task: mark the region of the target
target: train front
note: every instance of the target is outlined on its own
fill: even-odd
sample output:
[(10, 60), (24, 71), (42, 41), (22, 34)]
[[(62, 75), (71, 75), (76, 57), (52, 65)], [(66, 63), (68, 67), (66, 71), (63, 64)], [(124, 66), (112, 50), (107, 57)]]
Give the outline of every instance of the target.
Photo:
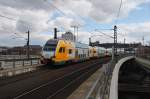
[(55, 53), (58, 42), (58, 40), (56, 39), (51, 39), (47, 41), (43, 48), (42, 53), (41, 63), (44, 64), (53, 64), (54, 63), (53, 58), (55, 57)]

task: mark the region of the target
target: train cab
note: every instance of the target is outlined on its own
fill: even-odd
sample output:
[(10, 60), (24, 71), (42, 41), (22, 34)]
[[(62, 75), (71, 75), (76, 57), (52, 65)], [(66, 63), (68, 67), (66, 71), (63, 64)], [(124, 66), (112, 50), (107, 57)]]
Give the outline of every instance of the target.
[(98, 47), (93, 47), (93, 56), (94, 58), (98, 58)]
[(42, 58), (41, 63), (46, 64), (50, 63), (55, 64), (59, 64), (57, 65), (62, 64), (64, 64), (65, 63), (73, 60), (75, 55), (75, 47), (73, 43), (73, 42), (61, 39), (51, 39), (47, 41), (43, 48), (42, 56), (43, 60)]
[(55, 56), (55, 52), (57, 47), (58, 41), (57, 39), (51, 39), (47, 41), (43, 48), (42, 52), (42, 56), (41, 63), (46, 64), (52, 62), (52, 58), (56, 57)]
[(59, 43), (58, 43), (55, 55), (55, 58), (52, 60), (56, 61), (54, 62), (58, 64), (63, 64), (67, 62), (72, 62), (72, 61), (75, 57), (75, 49), (74, 42), (73, 42), (66, 40), (59, 40)]
[(98, 56), (98, 48), (96, 47), (91, 47), (90, 45), (89, 50), (89, 57), (92, 58), (97, 58)]
[(92, 58), (93, 56), (93, 47), (89, 46), (89, 58)]

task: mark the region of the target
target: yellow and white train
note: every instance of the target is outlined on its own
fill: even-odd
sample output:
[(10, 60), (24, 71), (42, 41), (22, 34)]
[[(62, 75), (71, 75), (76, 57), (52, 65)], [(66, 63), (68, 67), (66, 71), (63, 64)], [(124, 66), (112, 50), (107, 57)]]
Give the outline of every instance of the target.
[(99, 47), (93, 47), (89, 46), (86, 44), (81, 43), (77, 42), (73, 42), (68, 40), (60, 39), (51, 39), (47, 41), (43, 48), (42, 52), (42, 56), (41, 63), (46, 64), (53, 63), (51, 64), (59, 65), (67, 63), (83, 61), (87, 60), (91, 58), (97, 58), (106, 56), (106, 54), (108, 54), (105, 48)]

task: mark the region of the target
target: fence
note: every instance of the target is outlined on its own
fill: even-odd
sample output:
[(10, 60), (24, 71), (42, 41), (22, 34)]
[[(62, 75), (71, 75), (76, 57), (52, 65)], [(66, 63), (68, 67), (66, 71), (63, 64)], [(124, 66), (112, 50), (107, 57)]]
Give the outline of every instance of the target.
[[(111, 89), (112, 85), (112, 76), (113, 78), (114, 74), (112, 74), (114, 70), (115, 67), (116, 69), (116, 66), (119, 67), (116, 65), (118, 64), (119, 65), (121, 66), (124, 62), (135, 57), (131, 56), (130, 57), (126, 57), (122, 59), (121, 58), (117, 58), (122, 60), (117, 61), (112, 61), (110, 63), (106, 64), (103, 65), (100, 75), (95, 83), (87, 95), (86, 99), (114, 99), (116, 98), (111, 98), (111, 96), (110, 96), (112, 92), (113, 91), (117, 91), (113, 89)], [(114, 86), (112, 87), (116, 87), (118, 86)], [(116, 62), (118, 63), (116, 64), (116, 63)]]
[(0, 60), (0, 68), (1, 70), (4, 69), (16, 68), (17, 67), (30, 66), (40, 64), (40, 58), (30, 58), (28, 59), (6, 59)]
[(102, 71), (100, 75), (95, 83), (88, 94), (86, 98), (87, 99), (108, 99), (109, 98), (109, 94), (110, 84), (112, 71), (114, 67), (115, 63), (116, 62), (111, 61), (110, 63), (106, 64), (104, 64), (101, 70)]
[[(15, 59), (23, 59), (27, 58), (27, 55), (0, 55), (0, 60)], [(40, 56), (36, 55), (30, 55), (30, 58), (40, 58)]]
[(40, 64), (40, 58), (32, 58), (28, 59), (10, 59), (0, 60), (0, 77), (6, 77), (15, 75), (31, 71), (36, 70), (39, 66), (43, 66)]

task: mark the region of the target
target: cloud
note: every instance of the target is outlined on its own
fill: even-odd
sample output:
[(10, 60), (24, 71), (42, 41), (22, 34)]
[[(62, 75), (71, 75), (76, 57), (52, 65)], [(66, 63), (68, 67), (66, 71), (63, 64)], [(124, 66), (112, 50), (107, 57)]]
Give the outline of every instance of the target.
[[(17, 39), (12, 39), (11, 35), (14, 35), (14, 33), (18, 33), (21, 35), (29, 30), (33, 34), (32, 39), (33, 41), (37, 40), (45, 41), (44, 37), (45, 38), (49, 36), (47, 35), (40, 34), (44, 32), (44, 31), (48, 31), (49, 27), (49, 24), (46, 22), (52, 17), (54, 8), (53, 8), (41, 0), (36, 0), (36, 3), (35, 0), (14, 0), (8, 1), (4, 0), (0, 0), (0, 15), (7, 16), (4, 18), (5, 17), (0, 17), (0, 33), (2, 36), (0, 39), (0, 45), (12, 46), (25, 44), (27, 42), (19, 38)], [(41, 38), (39, 37), (38, 39), (36, 35), (41, 36)], [(4, 43), (1, 43), (5, 41), (5, 45)]]
[(59, 16), (61, 17), (57, 17), (57, 18), (50, 21), (49, 24), (50, 28), (53, 29), (55, 27), (64, 29), (65, 31), (70, 30), (71, 30), (72, 26), (83, 26), (85, 24), (84, 21), (80, 20), (81, 21), (77, 20), (78, 21), (71, 19), (73, 18), (70, 18), (66, 16)]
[[(90, 12), (90, 16), (97, 21), (101, 23), (101, 22), (103, 23), (107, 22), (109, 23), (116, 19), (116, 18), (120, 4), (120, 0), (91, 0), (92, 6), (92, 11)], [(127, 17), (130, 12), (138, 8), (138, 6), (144, 3), (146, 3), (150, 1), (148, 0), (147, 1), (141, 0), (123, 0), (122, 3), (123, 1), (120, 13), (120, 18), (122, 18)]]
[[(0, 17), (0, 34), (2, 35), (6, 35), (3, 37), (8, 38), (7, 43), (7, 44), (12, 45), (14, 44), (10, 44), (11, 40), (9, 42), (9, 35), (17, 32), (18, 33), (25, 33), (28, 29), (33, 35), (33, 40), (38, 42), (45, 42), (51, 34), (43, 34), (43, 33), (53, 29), (55, 27), (61, 28), (66, 31), (73, 28), (70, 27), (73, 25), (78, 25), (85, 26), (88, 20), (85, 21), (85, 17), (87, 19), (89, 18), (94, 20), (98, 23), (110, 23), (114, 21), (116, 17), (120, 3), (120, 0), (8, 0), (0, 0), (0, 15), (3, 15), (11, 18), (16, 20), (12, 20), (5, 18)], [(149, 36), (149, 27), (148, 29), (149, 22), (145, 23), (139, 23), (138, 25), (134, 26), (135, 24), (133, 23), (129, 25), (130, 24), (121, 24), (121, 27), (122, 31), (120, 32), (126, 32), (129, 38), (133, 39), (141, 37), (141, 35)], [(120, 18), (124, 18), (128, 16), (130, 12), (134, 10), (139, 8), (142, 4), (150, 2), (150, 0), (123, 0), (123, 4), (121, 9)], [(83, 28), (83, 30), (79, 33), (80, 37), (78, 38), (82, 40), (82, 41), (87, 43), (88, 42), (88, 38), (90, 34)], [(105, 38), (100, 39), (99, 37), (97, 37), (93, 40), (99, 39), (105, 43)], [(0, 41), (4, 40), (0, 37)], [(117, 38), (121, 41), (123, 39)], [(140, 33), (144, 33), (140, 35), (139, 36)], [(111, 42), (111, 39), (110, 41), (107, 42)]]
[(124, 36), (126, 37), (128, 42), (141, 42), (144, 35), (146, 41), (150, 41), (149, 37), (150, 39), (150, 30), (149, 25), (150, 27), (150, 22), (142, 22), (140, 23), (133, 23), (123, 24), (119, 24), (119, 28), (118, 32), (126, 35)]
[(90, 1), (86, 0), (54, 0), (53, 3), (53, 5), (57, 6), (60, 10), (61, 8), (62, 10), (65, 14), (71, 15), (84, 16), (88, 16), (88, 14), (91, 10), (92, 5)]
[(28, 29), (33, 32), (40, 32), (46, 30), (48, 28), (48, 24), (46, 23), (49, 19), (51, 17), (51, 13), (47, 12), (47, 11), (42, 9), (40, 10), (31, 10), (15, 8), (10, 7), (6, 6), (4, 6), (4, 5), (0, 7), (0, 13), (1, 15), (6, 16), (6, 18), (2, 17), (0, 17), (0, 22), (1, 20), (0, 27), (0, 31), (1, 31), (0, 33), (18, 32), (26, 32)]
[(50, 24), (51, 27), (52, 25), (52, 28), (56, 27), (65, 29), (66, 30), (71, 28), (71, 24), (73, 21), (73, 19), (65, 17), (58, 17), (54, 20), (50, 21), (49, 25)]
[[(93, 19), (97, 22), (102, 23), (109, 23), (116, 19), (116, 18), (120, 4), (120, 0), (54, 0), (53, 3), (56, 6), (60, 9), (62, 9), (62, 10), (65, 14), (70, 15), (81, 17), (88, 17)], [(150, 2), (150, 0), (123, 0), (122, 6), (120, 14), (121, 19), (122, 18), (127, 17), (130, 12), (136, 9), (138, 9), (139, 5)]]
[[(124, 38), (126, 39), (126, 43), (132, 43), (137, 42), (135, 43), (143, 42), (142, 40), (144, 35), (145, 43), (146, 44), (148, 44), (150, 41), (150, 30), (149, 25), (150, 27), (150, 21), (147, 22), (134, 23), (130, 23), (118, 24), (118, 42), (121, 43), (119, 42), (123, 43), (124, 42)], [(113, 43), (113, 39), (109, 37), (102, 35), (104, 34), (99, 33), (102, 32), (108, 35), (114, 36), (113, 35), (113, 31), (103, 30), (102, 30), (99, 32), (94, 32), (96, 31), (91, 32), (83, 31), (79, 31), (79, 41), (86, 43), (88, 43), (88, 38), (92, 36), (92, 42), (99, 41), (101, 43)], [(99, 36), (96, 36), (97, 35)]]
[(53, 7), (49, 6), (48, 4), (43, 1), (45, 0), (36, 0), (36, 3), (35, 0), (8, 0), (10, 1), (4, 0), (0, 0), (0, 5), (8, 7), (15, 8), (20, 10), (24, 9), (23, 10), (25, 9), (30, 10), (42, 10), (40, 9), (49, 10), (53, 10)]
[(18, 20), (16, 25), (16, 29), (21, 32), (29, 30), (32, 32), (41, 32), (47, 29), (48, 28), (48, 24), (46, 23), (49, 19), (50, 16), (49, 15), (47, 12), (41, 10), (37, 11), (33, 11), (35, 12), (31, 11), (27, 10), (28, 11), (23, 11), (25, 12), (21, 15), (20, 16)]

